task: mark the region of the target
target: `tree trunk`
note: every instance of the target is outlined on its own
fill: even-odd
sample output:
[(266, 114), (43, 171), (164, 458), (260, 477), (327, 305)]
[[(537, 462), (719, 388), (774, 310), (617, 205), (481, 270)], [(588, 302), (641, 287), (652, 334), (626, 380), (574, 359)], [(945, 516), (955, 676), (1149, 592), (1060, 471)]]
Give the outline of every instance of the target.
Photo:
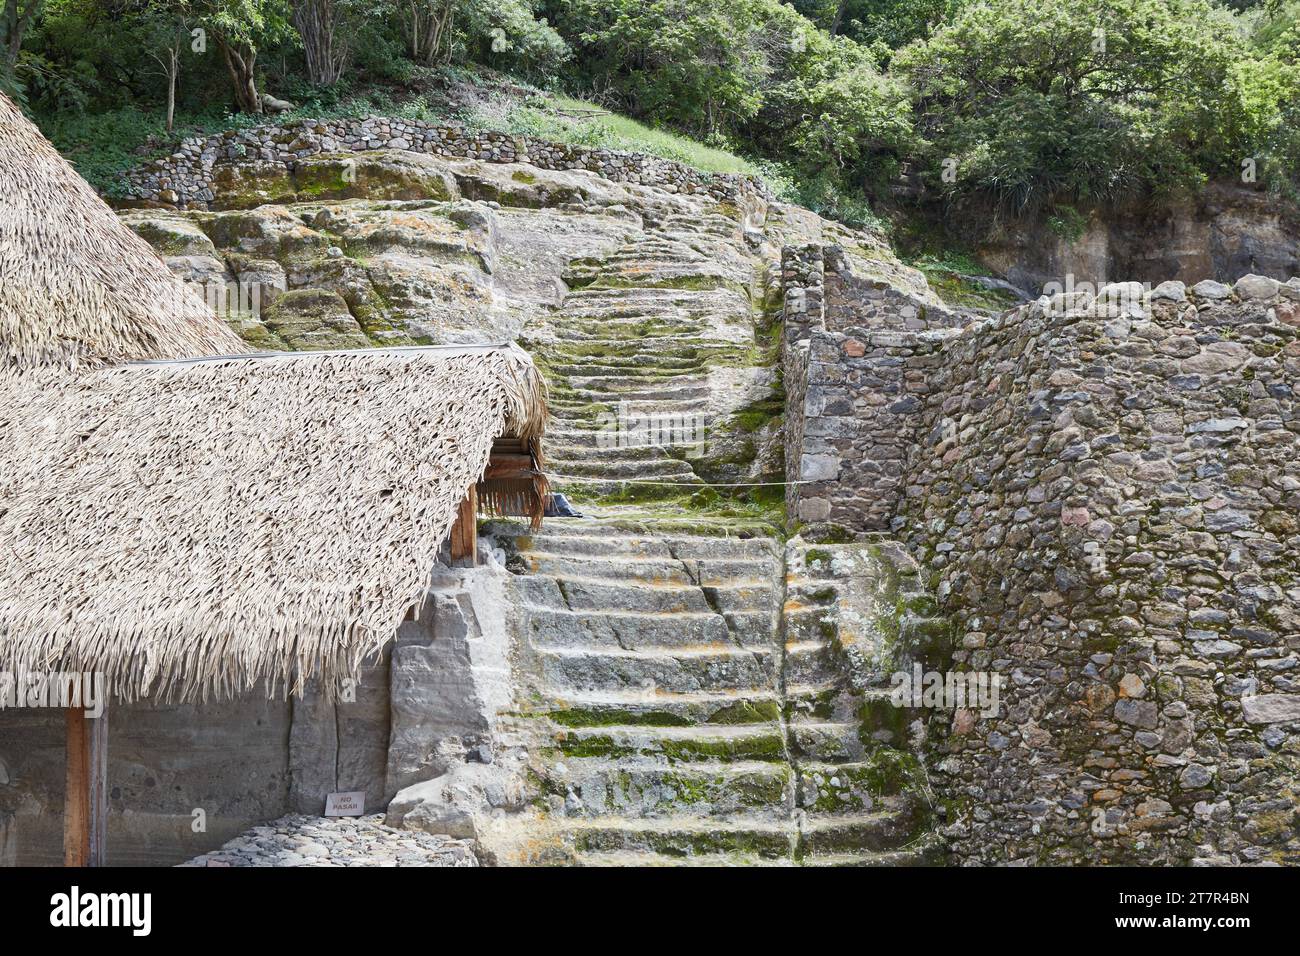
[(3, 63), (0, 63), (0, 70), (7, 73), (12, 73), (17, 64), (23, 41), (27, 31), (43, 4), (44, 0), (27, 0), (27, 5), (20, 10), (20, 0), (5, 0), (2, 24), (5, 30), (5, 47), (3, 51)]
[(335, 36), (342, 17), (341, 9), (335, 5), (334, 0), (294, 0), (292, 7), (292, 22), (302, 38), (309, 81), (315, 86), (331, 86), (341, 78), (347, 58), (346, 44)]
[(828, 32), (833, 36), (838, 35), (841, 27), (848, 3), (848, 0), (841, 0), (837, 5), (836, 12)]
[(450, 34), (449, 28), (453, 11), (453, 5), (445, 0), (408, 0), (408, 15), (407, 19), (411, 58), (415, 62), (431, 66), (437, 62), (445, 40)]
[(217, 33), (216, 39), (222, 53), (234, 90), (237, 105), (241, 112), (260, 115), (263, 111), (261, 100), (256, 87), (254, 70), (257, 53), (249, 44), (232, 44), (224, 37)]
[(168, 88), (166, 129), (168, 133), (173, 132), (174, 120), (176, 96), (176, 90), (179, 71), (179, 55), (177, 50), (174, 48), (168, 51), (169, 57), (167, 70)]

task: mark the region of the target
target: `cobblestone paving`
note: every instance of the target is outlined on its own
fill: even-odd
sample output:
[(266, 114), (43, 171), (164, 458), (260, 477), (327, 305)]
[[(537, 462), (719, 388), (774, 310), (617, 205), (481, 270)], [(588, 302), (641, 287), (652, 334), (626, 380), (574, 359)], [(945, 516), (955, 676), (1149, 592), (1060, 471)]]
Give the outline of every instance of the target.
[(479, 866), (472, 842), (414, 831), (396, 830), (385, 825), (383, 814), (354, 818), (332, 818), (298, 815), (290, 815), (264, 825), (255, 827), (216, 850), (195, 858), (182, 866), (283, 867), (291, 866), (344, 867), (376, 866), (471, 867)]

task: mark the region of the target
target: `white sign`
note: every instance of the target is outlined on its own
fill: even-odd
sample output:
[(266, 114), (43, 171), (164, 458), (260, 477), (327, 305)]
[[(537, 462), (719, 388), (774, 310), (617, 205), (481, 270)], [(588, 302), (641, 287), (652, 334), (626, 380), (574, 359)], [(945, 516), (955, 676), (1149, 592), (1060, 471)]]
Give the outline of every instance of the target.
[(327, 797), (325, 813), (326, 817), (353, 816), (359, 816), (364, 815), (365, 791), (353, 792), (330, 793)]

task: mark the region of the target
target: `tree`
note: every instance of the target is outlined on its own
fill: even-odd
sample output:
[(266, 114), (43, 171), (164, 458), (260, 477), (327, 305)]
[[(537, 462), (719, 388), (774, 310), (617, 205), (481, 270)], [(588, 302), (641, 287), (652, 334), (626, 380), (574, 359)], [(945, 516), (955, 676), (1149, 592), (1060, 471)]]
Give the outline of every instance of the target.
[(12, 76), (18, 61), (24, 38), (43, 8), (44, 0), (4, 0), (3, 10), (0, 14), (0, 69), (0, 75)]
[(771, 5), (764, 0), (734, 0), (724, 8), (711, 0), (576, 0), (563, 10), (564, 20), (586, 55), (588, 71), (606, 82), (629, 111), (665, 122), (703, 138), (725, 134), (758, 113), (769, 60), (761, 46), (763, 9)]
[(1234, 115), (1240, 104), (1231, 87), (1232, 66), (1243, 54), (1229, 13), (1202, 0), (988, 0), (966, 8), (926, 39), (899, 50), (890, 66), (911, 83), (921, 137), (914, 158), (934, 188), (955, 199), (981, 197), (1021, 215), (1057, 202), (1105, 203), (1144, 193), (1171, 193), (1201, 182), (1203, 171), (1228, 162), (1241, 143), (1225, 144), (1219, 134), (1224, 117)]
[(256, 70), (259, 44), (283, 37), (287, 30), (286, 10), (281, 0), (198, 0), (195, 11), (201, 25), (217, 44), (230, 80), (238, 108), (244, 113), (261, 114), (263, 109), (256, 83)]
[(453, 49), (453, 27), (455, 7), (453, 0), (404, 0), (402, 7), (404, 15), (404, 24), (409, 53), (412, 60), (425, 66), (445, 65), (450, 61)]
[(189, 0), (147, 0), (135, 13), (138, 26), (149, 44), (147, 54), (158, 66), (158, 74), (164, 78), (167, 85), (166, 112), (166, 128), (169, 133), (174, 128), (177, 85), (180, 73), (182, 52), (190, 36), (190, 30), (193, 14)]
[(345, 0), (290, 0), (292, 23), (300, 35), (303, 45), (309, 82), (317, 86), (332, 86), (341, 78), (348, 58), (348, 45), (338, 33), (344, 19), (346, 8)]

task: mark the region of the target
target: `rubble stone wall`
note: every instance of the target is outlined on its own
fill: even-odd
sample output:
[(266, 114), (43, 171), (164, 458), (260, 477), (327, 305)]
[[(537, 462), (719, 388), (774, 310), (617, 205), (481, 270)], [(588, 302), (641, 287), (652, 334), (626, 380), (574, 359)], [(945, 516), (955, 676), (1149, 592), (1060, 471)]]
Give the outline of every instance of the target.
[(995, 717), (957, 710), (929, 769), (945, 803), (947, 844), (958, 862), (1300, 862), (1300, 372), (1300, 284), (1248, 276), (1235, 285), (1166, 283), (1153, 291), (1113, 285), (1099, 299), (1045, 300), (960, 331), (809, 330), (802, 400), (801, 472), (820, 480), (797, 490), (796, 518), (837, 522), (854, 532), (888, 529), (907, 542), (955, 624), (954, 668), (1002, 674), (1002, 704)]
[(204, 210), (216, 197), (213, 172), (221, 166), (254, 161), (291, 169), (298, 161), (314, 155), (396, 149), (495, 163), (527, 163), (546, 170), (586, 170), (616, 182), (655, 186), (674, 193), (707, 194), (718, 200), (744, 206), (769, 197), (765, 186), (756, 178), (744, 175), (706, 173), (681, 163), (644, 154), (549, 142), (538, 138), (474, 129), (452, 122), (372, 117), (364, 119), (310, 120), (227, 131), (204, 139), (193, 137), (182, 140), (175, 152), (132, 171), (127, 176), (127, 197)]

